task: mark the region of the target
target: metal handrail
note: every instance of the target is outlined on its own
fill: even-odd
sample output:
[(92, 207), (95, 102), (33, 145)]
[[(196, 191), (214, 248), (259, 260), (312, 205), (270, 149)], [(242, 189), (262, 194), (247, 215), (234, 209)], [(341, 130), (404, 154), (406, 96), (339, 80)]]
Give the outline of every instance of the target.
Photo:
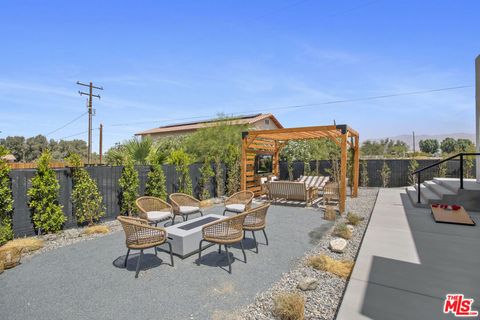
[(460, 157), (460, 170), (459, 174), (460, 182), (460, 189), (464, 189), (463, 176), (463, 160), (464, 156), (476, 156), (480, 155), (480, 153), (459, 153), (457, 154), (449, 157), (445, 159), (443, 159), (433, 164), (429, 165), (425, 167), (412, 172), (412, 175), (416, 174), (417, 176), (417, 203), (421, 203), (421, 192), (420, 188), (421, 182), (420, 183), (421, 173), (422, 172), (426, 170), (439, 165), (444, 162), (451, 160), (455, 158)]

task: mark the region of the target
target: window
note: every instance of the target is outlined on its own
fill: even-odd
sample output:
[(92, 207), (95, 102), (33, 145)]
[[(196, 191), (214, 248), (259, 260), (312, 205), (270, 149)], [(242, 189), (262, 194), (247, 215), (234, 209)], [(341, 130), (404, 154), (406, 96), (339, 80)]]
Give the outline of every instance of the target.
[(270, 119), (265, 119), (264, 122), (266, 126), (267, 124), (267, 127), (270, 123)]

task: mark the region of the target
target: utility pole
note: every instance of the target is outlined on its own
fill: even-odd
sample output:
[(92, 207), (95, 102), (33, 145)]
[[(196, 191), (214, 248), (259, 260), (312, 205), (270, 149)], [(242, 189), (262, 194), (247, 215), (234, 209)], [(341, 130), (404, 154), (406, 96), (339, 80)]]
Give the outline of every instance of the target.
[(87, 164), (90, 164), (91, 160), (92, 144), (92, 115), (93, 117), (92, 98), (95, 97), (99, 99), (100, 99), (100, 95), (93, 94), (93, 89), (103, 90), (103, 87), (100, 87), (94, 86), (92, 82), (88, 84), (80, 83), (82, 82), (77, 81), (77, 85), (79, 85), (84, 86), (89, 88), (89, 92), (87, 93), (80, 91), (78, 91), (81, 96), (84, 95), (88, 95), (88, 116), (89, 114), (88, 121), (88, 145), (87, 160)]
[(99, 131), (99, 160), (101, 166), (102, 164), (102, 151), (103, 135), (103, 124), (100, 124)]

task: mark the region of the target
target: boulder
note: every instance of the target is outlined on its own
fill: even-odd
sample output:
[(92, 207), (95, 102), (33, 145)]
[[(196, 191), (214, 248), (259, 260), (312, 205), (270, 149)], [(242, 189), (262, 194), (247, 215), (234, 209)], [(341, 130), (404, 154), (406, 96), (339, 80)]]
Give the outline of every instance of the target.
[(352, 234), (354, 230), (354, 226), (352, 225), (347, 225), (347, 228)]
[(346, 247), (347, 243), (347, 242), (345, 239), (341, 238), (336, 238), (332, 240), (331, 240), (329, 244), (329, 247), (331, 251), (339, 253), (343, 253)]
[(318, 284), (318, 280), (314, 278), (308, 277), (307, 277), (300, 280), (297, 286), (297, 288), (301, 289), (303, 291), (311, 290), (315, 290), (317, 288)]

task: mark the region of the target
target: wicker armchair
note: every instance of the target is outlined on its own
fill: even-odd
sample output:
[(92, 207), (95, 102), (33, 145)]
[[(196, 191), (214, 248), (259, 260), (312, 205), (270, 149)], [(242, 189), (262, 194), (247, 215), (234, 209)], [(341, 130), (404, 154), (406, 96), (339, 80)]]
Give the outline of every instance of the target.
[(268, 245), (268, 239), (265, 231), (266, 223), (266, 217), (268, 210), (270, 206), (270, 203), (267, 203), (250, 210), (246, 212), (246, 217), (243, 226), (243, 231), (251, 231), (255, 242), (256, 249), (256, 253), (258, 253), (258, 243), (255, 236), (255, 231), (259, 231), (262, 230), (266, 241), (266, 245)]
[(235, 193), (225, 200), (225, 208), (223, 214), (224, 216), (227, 211), (229, 212), (240, 213), (241, 213), (249, 209), (250, 209), (252, 201), (254, 197), (254, 193), (250, 191), (241, 191), (236, 193)]
[(189, 195), (181, 193), (174, 193), (169, 196), (169, 198), (172, 205), (174, 216), (172, 220), (172, 225), (177, 215), (183, 217), (183, 221), (188, 221), (188, 216), (192, 214), (199, 213), (203, 216), (203, 213), (200, 208), (200, 201)]
[(159, 198), (150, 196), (144, 196), (136, 199), (136, 205), (138, 209), (140, 219), (148, 220), (148, 221), (156, 226), (160, 222), (172, 219), (172, 225), (173, 223), (173, 211), (172, 206)]
[(338, 201), (339, 199), (339, 184), (336, 182), (330, 182), (325, 185), (323, 195), (323, 203), (324, 205), (334, 200)]
[(143, 249), (155, 248), (155, 255), (157, 255), (157, 246), (167, 243), (169, 247), (170, 251), (171, 266), (174, 266), (172, 251), (172, 247), (170, 243), (167, 239), (167, 231), (163, 228), (155, 227), (149, 225), (147, 220), (132, 217), (118, 216), (117, 218), (121, 223), (125, 233), (126, 239), (127, 253), (125, 258), (124, 265), (126, 268), (130, 251), (131, 250), (140, 250), (140, 254), (137, 262), (135, 278), (138, 278), (140, 267), (140, 262), (143, 255)]
[(219, 246), (219, 255), (221, 252), (221, 247), (223, 244), (225, 249), (229, 266), (229, 273), (232, 273), (230, 257), (228, 250), (228, 246), (236, 243), (240, 243), (245, 263), (246, 263), (246, 256), (242, 241), (244, 236), (243, 225), (246, 215), (246, 213), (240, 214), (213, 222), (206, 225), (202, 228), (202, 239), (199, 244), (199, 254), (197, 264), (200, 265), (202, 248), (202, 244), (204, 241), (220, 245)]

